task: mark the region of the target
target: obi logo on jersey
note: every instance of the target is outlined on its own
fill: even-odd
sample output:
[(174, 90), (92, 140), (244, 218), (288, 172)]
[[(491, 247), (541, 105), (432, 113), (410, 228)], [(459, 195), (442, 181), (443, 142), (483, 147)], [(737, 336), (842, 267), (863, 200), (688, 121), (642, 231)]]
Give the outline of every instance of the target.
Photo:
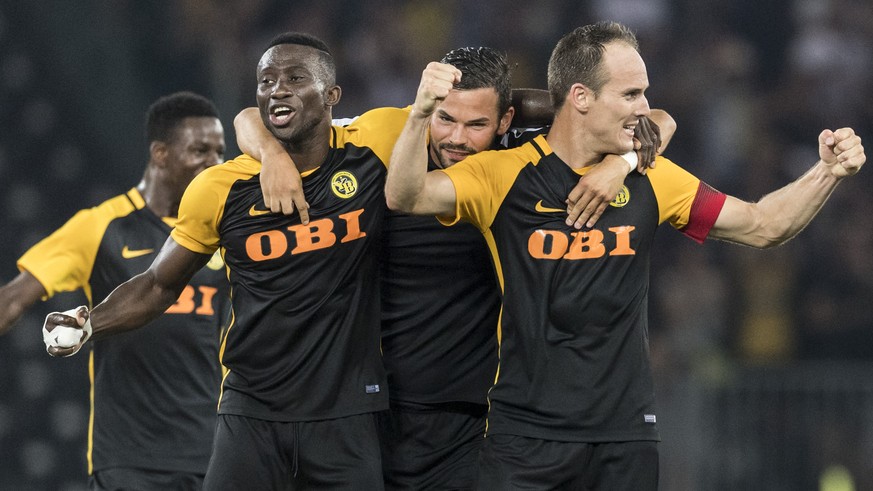
[[(254, 261), (264, 261), (278, 258), (286, 254), (289, 248), (289, 238), (293, 238), (293, 246), (289, 253), (293, 255), (333, 247), (337, 242), (338, 236), (342, 235), (338, 242), (345, 243), (362, 238), (368, 235), (360, 228), (360, 217), (363, 213), (364, 209), (360, 209), (340, 215), (336, 219), (326, 218), (311, 221), (307, 226), (301, 224), (290, 226), (283, 230), (272, 230), (256, 233), (247, 237), (245, 245), (248, 257)], [(338, 222), (346, 227), (344, 232), (334, 232)]]
[(339, 197), (345, 199), (352, 197), (356, 192), (358, 188), (358, 184), (356, 178), (352, 173), (345, 171), (339, 171), (331, 177), (331, 188), (334, 194)]
[[(218, 290), (213, 287), (202, 285), (197, 286), (196, 290), (192, 285), (186, 285), (175, 303), (164, 312), (167, 314), (188, 314), (193, 313), (199, 315), (203, 315), (210, 316), (215, 314), (213, 303), (213, 299)], [(200, 294), (198, 299), (197, 291)]]
[[(607, 254), (604, 232), (597, 229), (593, 229), (586, 231), (576, 231), (568, 233), (560, 230), (548, 230), (538, 229), (531, 234), (528, 241), (528, 252), (534, 258), (555, 260), (559, 259), (574, 260), (600, 258)], [(630, 247), (630, 234), (636, 228), (633, 226), (610, 227), (608, 230), (613, 233), (615, 246), (608, 252), (608, 256), (635, 255), (635, 250)]]

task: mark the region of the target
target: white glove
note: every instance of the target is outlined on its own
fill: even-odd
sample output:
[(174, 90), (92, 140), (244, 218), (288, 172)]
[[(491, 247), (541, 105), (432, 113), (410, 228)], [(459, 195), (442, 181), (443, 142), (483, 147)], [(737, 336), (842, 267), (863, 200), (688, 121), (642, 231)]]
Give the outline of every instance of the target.
[[(87, 307), (81, 306), (74, 309), (62, 312), (53, 312), (47, 315), (43, 328), (43, 338), (47, 352), (53, 356), (61, 356), (65, 357), (75, 355), (92, 335), (92, 329), (89, 315), (80, 327), (77, 313), (82, 309), (88, 314)], [(54, 322), (50, 322), (49, 317), (60, 315), (67, 316), (68, 319), (63, 319), (66, 323), (62, 324)], [(59, 353), (52, 353), (49, 348), (54, 348), (57, 350), (63, 350)]]

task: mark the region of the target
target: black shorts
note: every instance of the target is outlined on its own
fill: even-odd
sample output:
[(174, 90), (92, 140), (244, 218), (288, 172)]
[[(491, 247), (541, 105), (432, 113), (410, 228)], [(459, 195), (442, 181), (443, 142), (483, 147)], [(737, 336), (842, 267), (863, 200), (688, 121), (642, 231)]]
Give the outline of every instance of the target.
[(386, 490), (472, 490), (474, 485), (478, 455), (484, 436), (487, 409), (485, 405), (458, 403), (428, 405), (391, 401), (391, 410), (379, 413), (379, 426)]
[(117, 491), (126, 490), (149, 491), (198, 491), (202, 489), (204, 476), (200, 474), (185, 472), (148, 470), (144, 469), (120, 467), (114, 467), (95, 471), (89, 478), (88, 490), (93, 491)]
[(480, 452), (477, 490), (533, 489), (581, 489), (593, 491), (656, 491), (658, 487), (658, 472), (659, 462), (657, 441), (641, 441), (606, 443), (559, 442), (509, 435), (498, 434), (487, 436)]
[(206, 474), (203, 490), (383, 490), (379, 444), (374, 412), (337, 419), (306, 422), (273, 422), (233, 415), (218, 415), (212, 454)]

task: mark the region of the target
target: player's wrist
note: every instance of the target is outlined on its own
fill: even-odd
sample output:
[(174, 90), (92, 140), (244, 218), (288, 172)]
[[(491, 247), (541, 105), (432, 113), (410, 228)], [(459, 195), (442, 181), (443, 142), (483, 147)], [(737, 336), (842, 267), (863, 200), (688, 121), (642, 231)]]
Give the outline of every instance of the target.
[(428, 120), (433, 113), (433, 110), (427, 111), (429, 110), (424, 109), (417, 105), (413, 105), (411, 109), (410, 115), (410, 119), (421, 122)]
[(638, 163), (638, 157), (637, 152), (633, 150), (627, 153), (620, 156), (627, 162), (629, 167), (627, 172), (628, 174), (632, 172), (637, 169)]

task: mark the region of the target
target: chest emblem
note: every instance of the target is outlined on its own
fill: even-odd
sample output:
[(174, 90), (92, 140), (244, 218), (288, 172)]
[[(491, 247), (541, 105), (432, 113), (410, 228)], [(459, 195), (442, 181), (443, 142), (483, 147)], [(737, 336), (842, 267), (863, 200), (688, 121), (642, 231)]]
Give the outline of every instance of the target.
[(619, 191), (615, 199), (610, 202), (610, 206), (619, 208), (627, 205), (630, 200), (630, 192), (627, 186), (623, 185)]
[(339, 171), (331, 177), (331, 188), (334, 194), (340, 198), (347, 199), (355, 195), (358, 189), (358, 184), (356, 178), (352, 173), (345, 171)]

